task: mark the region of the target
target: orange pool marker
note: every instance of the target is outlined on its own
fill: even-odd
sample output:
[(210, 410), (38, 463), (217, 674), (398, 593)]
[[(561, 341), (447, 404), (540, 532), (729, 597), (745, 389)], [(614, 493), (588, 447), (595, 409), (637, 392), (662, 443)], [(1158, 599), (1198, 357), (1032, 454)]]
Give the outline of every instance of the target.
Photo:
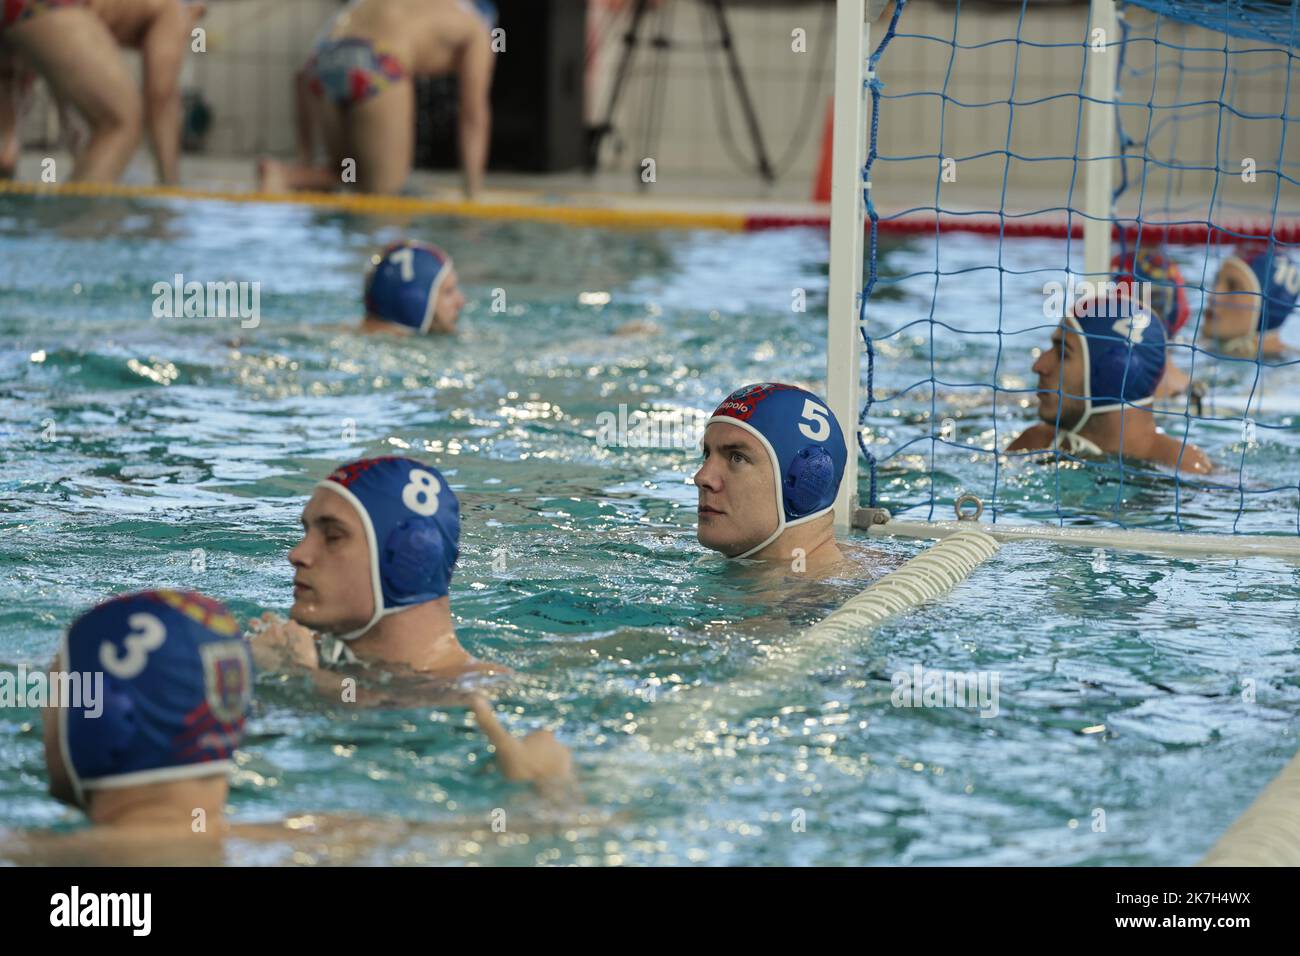
[(814, 181), (812, 198), (814, 202), (829, 202), (831, 197), (833, 126), (833, 96), (828, 98), (823, 127), (823, 132), (818, 166)]

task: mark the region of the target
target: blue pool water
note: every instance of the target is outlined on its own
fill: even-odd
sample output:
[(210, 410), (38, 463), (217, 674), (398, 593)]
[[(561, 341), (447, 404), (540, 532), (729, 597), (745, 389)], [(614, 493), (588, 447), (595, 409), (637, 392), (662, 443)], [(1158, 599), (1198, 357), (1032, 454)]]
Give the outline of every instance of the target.
[[(748, 234), (619, 231), (419, 218), (367, 218), (291, 206), (2, 198), (0, 211), (0, 667), (45, 664), (74, 614), (114, 591), (161, 585), (199, 589), (228, 602), (241, 616), (287, 608), (299, 511), (313, 484), (340, 460), (396, 450), (424, 457), (448, 475), (462, 501), (463, 539), (452, 604), (463, 644), (520, 672), (497, 706), (516, 732), (551, 726), (576, 754), (582, 805), (559, 808), (500, 777), (464, 711), (418, 706), (360, 712), (318, 700), (303, 685), (264, 674), (229, 801), (235, 821), (267, 821), (307, 810), (401, 819), (439, 826), (376, 842), (368, 862), (605, 864), (1192, 863), (1295, 751), (1300, 699), (1300, 568), (1279, 560), (1097, 555), (1039, 542), (1006, 547), (949, 596), (809, 659), (805, 672), (741, 696), (768, 659), (869, 579), (760, 581), (702, 551), (694, 539), (694, 450), (599, 447), (596, 417), (620, 405), (704, 413), (735, 385), (769, 379), (824, 387), (826, 236), (810, 229)], [(361, 271), (376, 246), (409, 234), (450, 248), (469, 298), (457, 341), (357, 337)], [(904, 326), (929, 312), (934, 251), (909, 240), (881, 253), (892, 282), (877, 314), (877, 385), (893, 393), (930, 376), (930, 325)], [(1174, 504), (1190, 528), (1295, 531), (1295, 492), (1247, 499), (1216, 490), (1177, 494), (1166, 476), (1133, 477), (1120, 493), (1126, 523), (1168, 525)], [(80, 819), (45, 796), (38, 714), (0, 710), (0, 828), (76, 828)], [(926, 440), (880, 466), (882, 501), (920, 517), (953, 487), (984, 489), (994, 456)], [(1006, 464), (998, 494), (1006, 520), (1057, 519), (1057, 485), (1068, 512), (1112, 508), (1118, 489), (1112, 477), (1024, 462)], [(185, 279), (260, 281), (261, 325), (243, 330), (235, 319), (153, 319), (153, 283)], [(998, 673), (1000, 712), (892, 707), (891, 676), (915, 667)], [(1004, 443), (1027, 415), (1008, 398), (937, 385), (939, 418), (952, 406), (965, 444)], [(1247, 453), (1258, 487), (1294, 486), (1300, 439), (1283, 413)], [(881, 402), (867, 421), (869, 446), (887, 451), (930, 431), (928, 384), (922, 400)], [(992, 381), (987, 345), (951, 343), (938, 333), (944, 381)], [(999, 300), (973, 278), (949, 316), (957, 326), (996, 313)], [(1242, 454), (1240, 426), (1200, 424), (1192, 436), (1219, 460)], [(1005, 342), (1001, 372), (1028, 382), (1028, 338)], [(1030, 241), (1005, 247), (1010, 267), (1030, 271), (1049, 246)], [(311, 862), (268, 847), (234, 846), (234, 862)], [(945, 250), (957, 264), (987, 261), (988, 242), (962, 237)], [(920, 543), (873, 540), (887, 564), (920, 551)], [(1043, 277), (1011, 278), (1004, 308), (1037, 291)], [(498, 808), (525, 822), (498, 834), (484, 826)], [(807, 289), (808, 312), (791, 311), (793, 288)], [(582, 809), (596, 823), (550, 825)], [(728, 706), (702, 712), (711, 691)]]

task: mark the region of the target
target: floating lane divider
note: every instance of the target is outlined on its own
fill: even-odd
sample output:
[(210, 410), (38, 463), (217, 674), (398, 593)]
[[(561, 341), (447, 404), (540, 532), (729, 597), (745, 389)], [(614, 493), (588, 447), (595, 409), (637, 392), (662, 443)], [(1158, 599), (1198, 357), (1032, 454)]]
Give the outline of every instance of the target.
[(1207, 866), (1300, 866), (1300, 753), (1282, 770), (1220, 838), (1198, 865)]
[(961, 528), (865, 589), (803, 635), (802, 641), (816, 644), (864, 631), (895, 615), (942, 596), (964, 580), (984, 561), (993, 556), (1000, 546), (997, 540), (978, 528)]
[[(1145, 531), (1139, 529), (1058, 527), (1043, 525), (996, 525), (988, 528), (985, 533), (1003, 543), (1028, 540), (1051, 541), (1063, 545), (1097, 549), (1105, 548), (1146, 553), (1155, 552), (1173, 555), (1240, 557), (1251, 556), (1275, 557), (1300, 562), (1300, 536), (1257, 534), (1221, 534)], [(871, 537), (893, 536), (911, 538), (944, 538), (961, 530), (962, 522), (916, 521), (889, 519), (883, 509), (859, 509), (853, 527), (867, 530)]]
[(86, 183), (55, 185), (0, 180), (0, 195), (24, 195), (42, 197), (70, 197), (201, 200), (236, 203), (287, 204), (371, 214), (407, 214), (455, 216), (464, 218), (551, 222), (592, 227), (712, 229), (728, 231), (745, 231), (747, 217), (740, 213), (566, 205), (547, 202), (492, 203), (350, 193), (265, 193)]
[[(829, 212), (739, 212), (654, 209), (555, 202), (548, 193), (530, 192), (530, 202), (494, 203), (352, 193), (265, 193), (186, 188), (87, 183), (51, 184), (0, 180), (0, 195), (71, 196), (98, 198), (154, 198), (299, 205), (372, 214), (410, 214), (455, 216), (473, 219), (508, 219), (514, 221), (546, 221), (578, 226), (642, 229), (669, 228), (750, 231), (785, 228), (829, 228)], [(1082, 226), (1076, 222), (1072, 228), (1063, 221), (1023, 223), (1003, 217), (959, 216), (907, 216), (879, 219), (878, 230), (888, 233), (933, 235), (937, 230), (1011, 237), (1051, 237), (1082, 236)], [(1235, 242), (1242, 236), (1268, 238), (1271, 233), (1277, 241), (1300, 242), (1300, 222), (1242, 222), (1214, 227), (1143, 224), (1142, 236), (1174, 243), (1202, 245), (1208, 242)], [(1125, 230), (1130, 239), (1137, 234)], [(1119, 236), (1118, 225), (1112, 233)]]
[[(654, 723), (648, 737), (653, 744), (670, 745), (693, 727), (716, 733), (755, 709), (769, 693), (775, 706), (784, 706), (789, 681), (807, 676), (820, 664), (888, 619), (946, 595), (999, 550), (999, 542), (975, 525), (983, 504), (969, 494), (958, 500), (958, 514), (963, 502), (973, 501), (979, 510), (961, 517), (958, 530), (867, 587), (821, 621), (802, 632), (788, 647), (774, 652), (753, 670), (721, 685), (681, 690), (667, 698), (653, 710)], [(699, 728), (701, 721), (711, 724), (706, 728)]]

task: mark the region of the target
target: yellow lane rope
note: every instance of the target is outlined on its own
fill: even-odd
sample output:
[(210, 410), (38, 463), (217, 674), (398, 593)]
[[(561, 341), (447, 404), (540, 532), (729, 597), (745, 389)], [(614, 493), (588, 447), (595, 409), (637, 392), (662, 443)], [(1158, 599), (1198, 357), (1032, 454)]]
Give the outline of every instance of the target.
[(572, 225), (635, 228), (692, 228), (743, 231), (748, 217), (740, 213), (703, 212), (589, 207), (542, 203), (486, 203), (412, 197), (359, 194), (298, 192), (281, 194), (224, 192), (217, 190), (87, 183), (49, 184), (0, 180), (0, 195), (25, 195), (47, 197), (144, 198), (222, 201), (235, 203), (286, 204), (373, 214), (412, 214), (453, 216), (467, 218), (554, 222)]

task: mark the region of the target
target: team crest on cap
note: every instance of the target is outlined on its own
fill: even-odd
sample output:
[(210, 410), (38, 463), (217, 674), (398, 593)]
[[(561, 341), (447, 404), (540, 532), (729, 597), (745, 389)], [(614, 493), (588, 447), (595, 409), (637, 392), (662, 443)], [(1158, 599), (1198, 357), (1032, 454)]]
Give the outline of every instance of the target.
[(251, 698), (251, 691), (247, 649), (241, 640), (206, 643), (199, 648), (203, 664), (206, 698), (210, 711), (217, 720), (227, 724), (243, 720)]
[(385, 456), (356, 461), (340, 466), (325, 479), (348, 488), (362, 475), (380, 463), (391, 461), (410, 461), (399, 456)]

